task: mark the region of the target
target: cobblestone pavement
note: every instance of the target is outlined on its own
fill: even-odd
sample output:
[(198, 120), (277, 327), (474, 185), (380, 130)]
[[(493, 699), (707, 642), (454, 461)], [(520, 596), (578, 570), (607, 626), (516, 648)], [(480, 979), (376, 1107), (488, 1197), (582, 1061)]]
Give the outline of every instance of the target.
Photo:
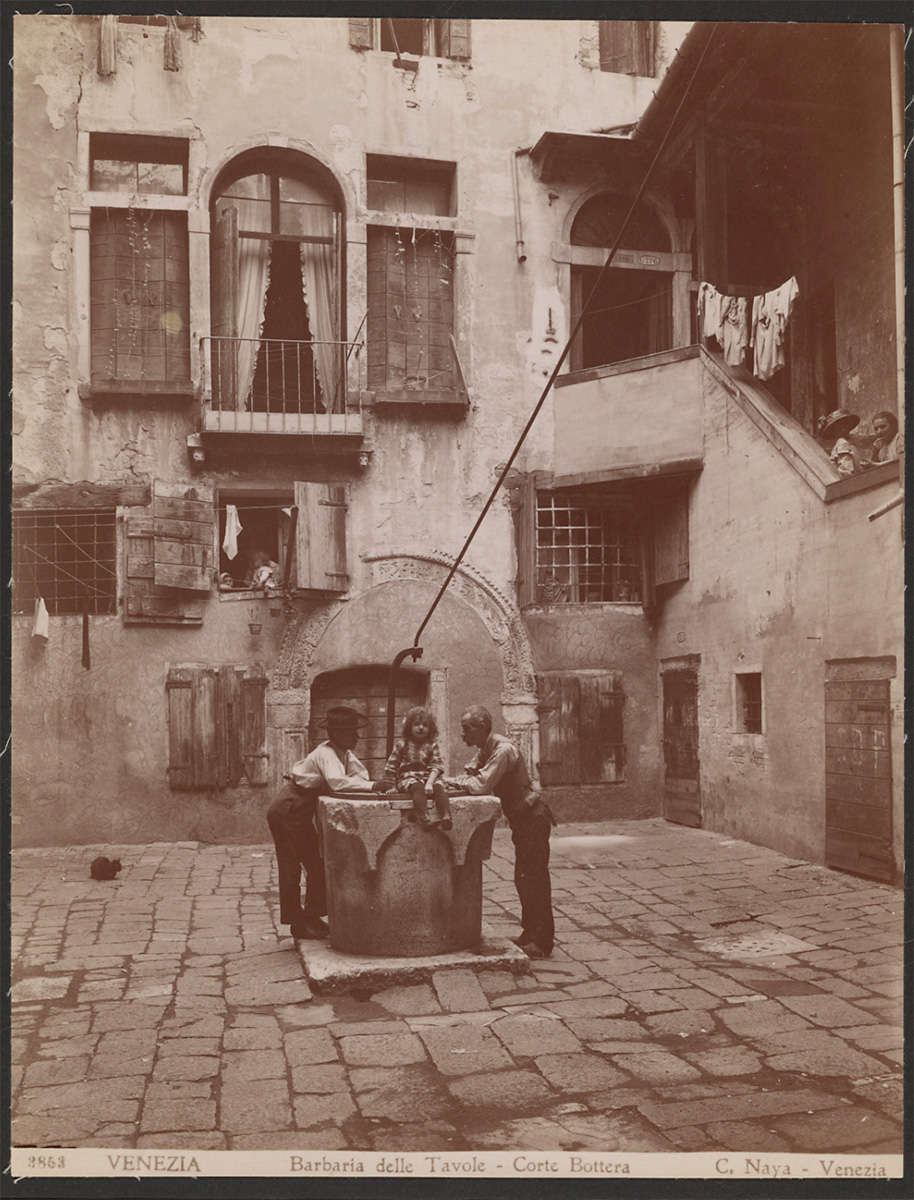
[[(621, 1151), (706, 1150), (901, 1153), (902, 892), (817, 867), (724, 836), (650, 820), (561, 827), (553, 842), (553, 873), (559, 944), (553, 957), (519, 979), (496, 969), (438, 971), (431, 983), (330, 999), (310, 995), (292, 939), (281, 935), (272, 847), (188, 843), (17, 850), (13, 855), (12, 1113), (14, 1146), (412, 1150), (520, 1149)], [(509, 835), (499, 829), (485, 879), (485, 918), (499, 933), (517, 933)], [(124, 871), (114, 883), (91, 882), (87, 865), (99, 851), (122, 858)], [(564, 837), (629, 833), (634, 840), (614, 847)]]

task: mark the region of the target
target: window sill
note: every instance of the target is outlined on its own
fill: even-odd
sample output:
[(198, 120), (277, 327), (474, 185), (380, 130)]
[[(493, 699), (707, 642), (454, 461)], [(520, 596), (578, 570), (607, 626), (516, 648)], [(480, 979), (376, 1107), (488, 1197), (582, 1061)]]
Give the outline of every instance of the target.
[(95, 399), (149, 397), (187, 400), (195, 398), (196, 390), (194, 383), (190, 380), (98, 380), (94, 379), (86, 383), (80, 383), (79, 388), (80, 399), (90, 401)]
[(571, 614), (593, 613), (598, 611), (605, 612), (623, 612), (643, 616), (644, 612), (641, 600), (613, 601), (538, 603), (524, 606), (521, 611), (525, 614), (538, 615)]
[(416, 408), (446, 408), (455, 409), (465, 412), (470, 405), (465, 392), (454, 389), (402, 389), (374, 390), (374, 408), (381, 408), (394, 406)]

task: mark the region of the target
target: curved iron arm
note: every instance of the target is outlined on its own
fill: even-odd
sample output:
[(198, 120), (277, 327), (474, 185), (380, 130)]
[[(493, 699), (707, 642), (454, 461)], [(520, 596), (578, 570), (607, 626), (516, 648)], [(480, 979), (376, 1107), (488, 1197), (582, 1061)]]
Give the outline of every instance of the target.
[(387, 747), (386, 754), (388, 759), (394, 747), (396, 717), (395, 708), (396, 686), (397, 673), (403, 661), (407, 656), (417, 660), (423, 653), (423, 648), (418, 646), (412, 646), (398, 652), (391, 665), (388, 686), (387, 709)]

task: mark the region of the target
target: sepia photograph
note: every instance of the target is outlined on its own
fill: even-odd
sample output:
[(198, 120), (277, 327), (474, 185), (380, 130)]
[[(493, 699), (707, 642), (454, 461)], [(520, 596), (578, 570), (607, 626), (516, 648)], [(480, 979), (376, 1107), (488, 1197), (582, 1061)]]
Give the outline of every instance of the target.
[(834, 1196), (906, 1194), (904, 1121), (905, 573), (905, 119), (912, 14), (904, 4), (391, 4), (149, 3), (4, 6), (11, 259), (10, 554), (10, 1173), (20, 1194), (65, 1196), (116, 1179), (127, 1196), (154, 1179), (194, 1196), (209, 1177), (269, 1178), (281, 1196), (442, 1194), (623, 1193), (631, 1180), (737, 1197), (831, 1180)]

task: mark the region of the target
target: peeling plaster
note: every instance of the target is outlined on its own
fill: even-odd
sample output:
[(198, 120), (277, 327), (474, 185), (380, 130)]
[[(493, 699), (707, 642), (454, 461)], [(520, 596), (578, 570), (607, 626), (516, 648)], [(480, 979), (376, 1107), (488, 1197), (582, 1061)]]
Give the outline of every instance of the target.
[(46, 110), (49, 122), (54, 129), (61, 130), (67, 121), (67, 110), (75, 106), (79, 97), (80, 89), (76, 80), (65, 73), (55, 75), (40, 75), (35, 78), (36, 85), (42, 88), (47, 97)]

